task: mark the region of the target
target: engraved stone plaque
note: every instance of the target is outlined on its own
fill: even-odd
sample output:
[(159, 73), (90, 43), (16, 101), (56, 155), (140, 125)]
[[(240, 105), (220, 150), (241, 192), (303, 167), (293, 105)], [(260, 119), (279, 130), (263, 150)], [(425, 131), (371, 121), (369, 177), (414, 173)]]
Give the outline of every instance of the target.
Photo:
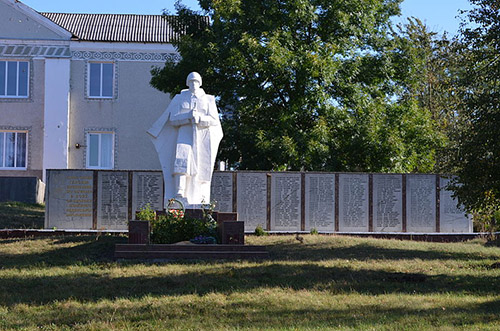
[(47, 228), (67, 229), (92, 229), (93, 223), (93, 172), (81, 170), (47, 170), (47, 183), (46, 220), (45, 224)]
[(435, 175), (416, 175), (408, 174), (407, 177), (406, 195), (407, 213), (407, 232), (424, 232), (431, 233), (436, 231), (436, 194)]
[(98, 188), (97, 211), (97, 229), (101, 229), (124, 230), (128, 229), (128, 172), (108, 171), (98, 171)]
[(314, 228), (319, 231), (326, 232), (334, 232), (335, 228), (335, 222), (334, 218), (335, 212), (335, 174), (305, 174), (305, 230), (309, 231)]
[(212, 176), (211, 187), (211, 200), (216, 201), (216, 205), (214, 210), (222, 212), (233, 212), (233, 172), (214, 172)]
[(301, 174), (293, 173), (271, 173), (271, 231), (300, 231), (301, 227), (300, 223), (301, 219)]
[(163, 177), (162, 172), (158, 171), (157, 172), (151, 171), (148, 172), (144, 171), (134, 171), (132, 174), (132, 219), (134, 219), (136, 211), (139, 211), (148, 204), (149, 204), (152, 210), (163, 210)]
[(368, 232), (369, 203), (368, 186), (369, 178), (367, 174), (339, 174), (339, 232)]
[(239, 172), (237, 175), (237, 205), (238, 221), (245, 221), (245, 231), (254, 231), (257, 225), (261, 225), (265, 230), (267, 222), (267, 174), (262, 172), (257, 173), (245, 172)]
[(472, 220), (470, 220), (462, 209), (457, 206), (457, 200), (452, 197), (453, 192), (446, 189), (450, 182), (449, 178), (440, 177), (440, 232), (445, 233), (473, 233)]
[(373, 227), (375, 232), (402, 232), (402, 175), (382, 174), (373, 174)]

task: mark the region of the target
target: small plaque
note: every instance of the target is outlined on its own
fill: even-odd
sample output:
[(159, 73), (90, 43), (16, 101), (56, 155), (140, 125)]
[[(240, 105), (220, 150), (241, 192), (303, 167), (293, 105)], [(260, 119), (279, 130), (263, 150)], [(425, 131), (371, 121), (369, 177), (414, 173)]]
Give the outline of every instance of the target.
[(47, 186), (46, 217), (46, 228), (69, 229), (92, 229), (93, 225), (93, 172), (82, 170), (48, 170), (47, 180), (48, 182)]
[(226, 212), (233, 212), (233, 172), (214, 172), (212, 177), (211, 186), (211, 195), (210, 200), (216, 202), (215, 211)]
[(368, 232), (369, 203), (368, 188), (369, 176), (366, 174), (339, 174), (339, 232)]
[(97, 215), (97, 229), (124, 230), (128, 229), (128, 172), (110, 171), (98, 171), (98, 192)]
[(334, 218), (335, 212), (335, 174), (305, 174), (305, 230), (309, 231), (314, 228), (319, 231), (326, 232), (334, 232), (335, 228), (335, 222)]
[(271, 231), (300, 231), (301, 212), (301, 174), (293, 173), (271, 173)]
[(464, 210), (457, 206), (458, 200), (452, 197), (453, 191), (447, 189), (451, 179), (442, 177), (440, 179), (440, 232), (445, 233), (473, 233), (472, 221), (467, 216)]
[(382, 174), (373, 174), (373, 224), (375, 232), (402, 232), (402, 208), (403, 204), (402, 199), (402, 175)]
[(407, 213), (407, 232), (416, 232), (431, 233), (436, 232), (436, 175), (424, 175), (408, 174), (407, 177), (406, 195)]

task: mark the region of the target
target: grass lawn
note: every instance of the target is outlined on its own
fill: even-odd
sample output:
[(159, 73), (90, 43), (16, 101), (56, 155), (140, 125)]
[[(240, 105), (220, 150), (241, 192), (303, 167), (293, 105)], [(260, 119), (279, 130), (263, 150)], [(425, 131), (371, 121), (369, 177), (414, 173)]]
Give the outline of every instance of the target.
[(500, 329), (500, 269), (492, 266), (500, 260), (500, 248), (487, 246), (481, 241), (448, 244), (369, 239), (335, 236), (306, 235), (302, 245), (292, 236), (247, 237), (247, 243), (268, 245), (272, 260), (262, 261), (201, 261), (158, 263), (134, 262), (116, 262), (111, 259), (114, 243), (127, 241), (122, 237), (88, 237), (0, 240), (0, 329), (53, 330), (83, 329), (88, 330), (235, 329), (330, 329), (389, 330), (417, 330), (428, 329), (455, 330)]
[(40, 229), (44, 227), (44, 220), (45, 206), (40, 204), (27, 204), (19, 202), (0, 202), (0, 229)]

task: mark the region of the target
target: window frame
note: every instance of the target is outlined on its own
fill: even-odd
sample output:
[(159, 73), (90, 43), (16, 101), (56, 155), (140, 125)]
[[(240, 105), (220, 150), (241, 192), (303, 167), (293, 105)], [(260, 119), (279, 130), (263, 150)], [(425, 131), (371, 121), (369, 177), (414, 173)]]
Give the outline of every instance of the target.
[[(115, 132), (111, 131), (88, 131), (86, 134), (86, 156), (85, 165), (86, 169), (94, 169), (113, 170), (115, 163), (115, 142), (116, 136)], [(102, 134), (107, 134), (111, 135), (111, 167), (103, 167), (101, 163), (102, 147)], [(91, 154), (90, 147), (91, 149), (90, 140), (91, 135), (99, 135), (98, 150), (98, 166), (90, 166), (90, 156)]]
[[(0, 170), (19, 170), (23, 171), (28, 169), (28, 156), (29, 136), (29, 132), (26, 130), (4, 130), (0, 130), (0, 135), (3, 135), (3, 140), (2, 138), (3, 145), (0, 151), (2, 154), (0, 160), (3, 162), (0, 165)], [(6, 143), (7, 145), (6, 133), (15, 133), (14, 152), (14, 167), (8, 167), (4, 166), (7, 159), (6, 156), (7, 152)], [(22, 167), (16, 167), (17, 162), (17, 158), (18, 152), (17, 153), (18, 143), (18, 133), (25, 133), (25, 156), (24, 154), (25, 165)]]
[[(0, 91), (0, 95), (0, 99), (28, 99), (30, 96), (30, 76), (31, 64), (29, 60), (14, 59), (10, 59), (0, 58), (0, 62), (5, 62), (5, 73), (4, 77), (0, 77), (0, 79), (3, 79), (5, 84), (4, 91)], [(16, 89), (16, 95), (8, 95), (8, 62), (12, 63), (16, 63), (16, 81), (15, 85)], [(26, 71), (26, 95), (19, 95), (19, 77), (20, 63), (26, 63), (27, 66)], [(1, 93), (6, 93), (2, 95)]]
[[(87, 87), (86, 97), (90, 99), (114, 99), (116, 94), (115, 87), (116, 63), (113, 61), (88, 61), (87, 64), (87, 80), (86, 89)], [(91, 64), (100, 64), (100, 75), (99, 82), (100, 88), (99, 95), (91, 95)], [(103, 96), (103, 72), (104, 74), (103, 65), (106, 64), (112, 64), (112, 79), (110, 89), (111, 87), (111, 96)]]

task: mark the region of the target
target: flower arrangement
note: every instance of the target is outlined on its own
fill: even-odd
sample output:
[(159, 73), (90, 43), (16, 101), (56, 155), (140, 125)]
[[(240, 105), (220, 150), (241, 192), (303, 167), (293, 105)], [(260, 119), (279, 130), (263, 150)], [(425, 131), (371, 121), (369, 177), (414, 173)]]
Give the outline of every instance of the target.
[(185, 212), (184, 214), (184, 210), (176, 209), (168, 209), (168, 214), (170, 214), (173, 218), (180, 219), (184, 218)]
[(198, 244), (216, 244), (217, 242), (216, 238), (212, 236), (205, 236), (201, 235), (196, 237), (195, 238), (190, 240), (191, 243)]

